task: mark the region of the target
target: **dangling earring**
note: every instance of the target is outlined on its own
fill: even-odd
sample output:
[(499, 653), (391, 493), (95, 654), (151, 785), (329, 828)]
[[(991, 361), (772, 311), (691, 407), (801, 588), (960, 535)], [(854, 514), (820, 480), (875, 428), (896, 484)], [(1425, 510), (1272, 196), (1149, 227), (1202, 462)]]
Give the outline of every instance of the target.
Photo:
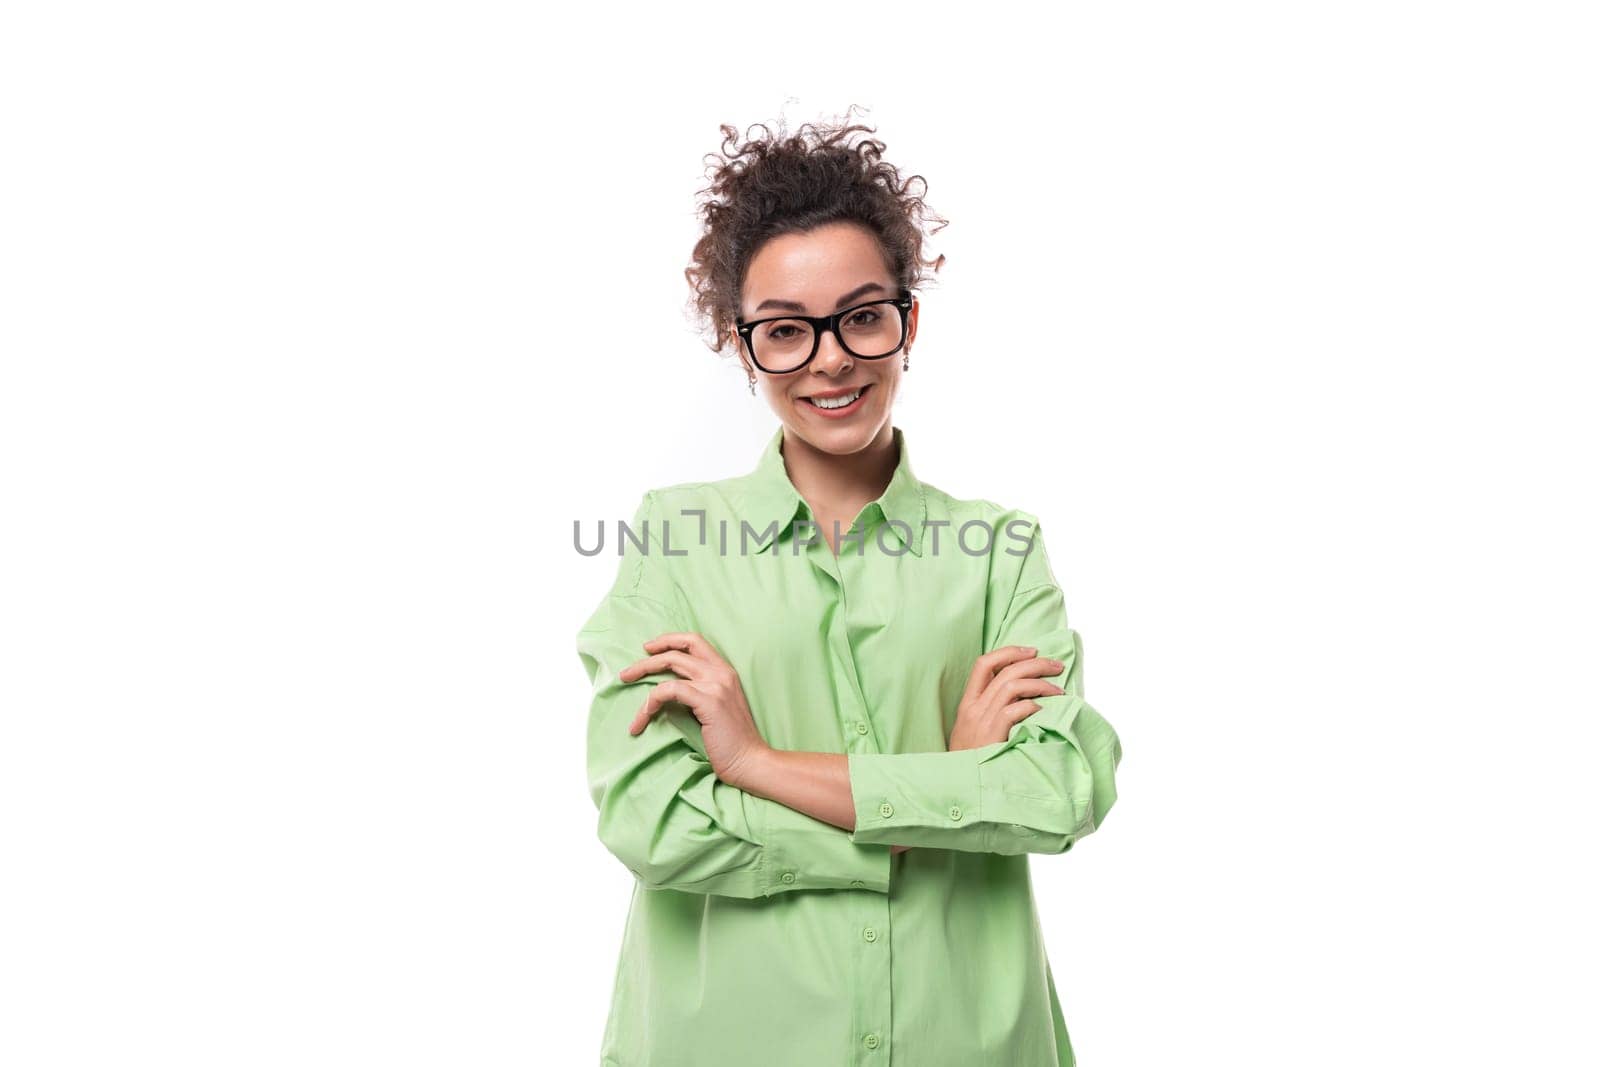
[(903, 359), (903, 371), (909, 371), (909, 348), (905, 352)]
[(752, 375), (749, 379), (749, 387), (751, 395), (754, 396), (756, 391), (756, 378)]

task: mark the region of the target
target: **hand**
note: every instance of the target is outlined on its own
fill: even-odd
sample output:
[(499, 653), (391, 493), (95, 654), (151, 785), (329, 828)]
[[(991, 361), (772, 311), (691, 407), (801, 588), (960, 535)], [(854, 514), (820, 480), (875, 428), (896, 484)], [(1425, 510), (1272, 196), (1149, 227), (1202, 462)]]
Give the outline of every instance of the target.
[(1039, 705), (1028, 697), (1064, 694), (1063, 688), (1043, 679), (1063, 672), (1066, 664), (1056, 659), (1036, 658), (1037, 648), (1018, 646), (1004, 646), (978, 658), (970, 675), (948, 746), (949, 751), (976, 748), (1006, 740), (1013, 725), (1039, 710)]
[(738, 674), (700, 633), (665, 633), (643, 643), (643, 649), (653, 654), (626, 667), (618, 674), (621, 681), (632, 682), (647, 674), (668, 671), (680, 677), (655, 683), (627, 731), (637, 736), (662, 707), (671, 701), (687, 706), (700, 723), (706, 752), (718, 779), (738, 786), (742, 774), (770, 750), (756, 726)]

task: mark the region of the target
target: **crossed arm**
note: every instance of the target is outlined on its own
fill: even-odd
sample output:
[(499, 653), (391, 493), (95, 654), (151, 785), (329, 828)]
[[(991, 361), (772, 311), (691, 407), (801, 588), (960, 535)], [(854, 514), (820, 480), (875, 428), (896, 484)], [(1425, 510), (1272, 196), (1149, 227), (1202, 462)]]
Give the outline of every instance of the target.
[[(767, 748), (756, 756), (741, 776), (730, 782), (737, 787), (848, 831), (855, 830), (856, 817), (846, 754), (783, 750)], [(903, 851), (910, 846), (890, 845), (891, 854)]]
[[(859, 822), (848, 754), (781, 750), (767, 746), (755, 727), (737, 673), (701, 635), (692, 632), (660, 634), (642, 646), (653, 654), (625, 667), (620, 676), (627, 681), (655, 671), (672, 671), (694, 684), (662, 683), (651, 692), (628, 729), (635, 735), (671, 701), (690, 706), (700, 724), (713, 770), (723, 782), (851, 832)], [(1062, 672), (1066, 663), (1035, 656), (1037, 649), (1009, 646), (981, 656), (972, 669), (948, 746), (951, 751), (1004, 741), (1011, 727), (1041, 707), (1030, 696), (1062, 695), (1065, 690), (1045, 678)], [(911, 846), (894, 844), (890, 851), (897, 854)]]
[(1025, 566), (993, 642), (1028, 641), (1026, 651), (1060, 664), (1064, 682), (1030, 700), (990, 701), (995, 722), (1016, 715), (997, 736), (943, 752), (851, 754), (779, 751), (750, 741), (740, 716), (705, 709), (730, 707), (737, 681), (692, 652), (686, 635), (660, 600), (638, 593), (613, 593), (579, 634), (578, 649), (595, 688), (589, 727), (589, 779), (603, 843), (649, 887), (757, 898), (801, 888), (888, 891), (891, 852), (917, 846), (1006, 854), (1063, 852), (1097, 827), (1116, 799), (1114, 776), (1122, 751), (1116, 732), (1082, 697), (1082, 642), (1067, 625), (1064, 607), (1039, 543)]
[[(739, 761), (725, 760), (718, 729), (697, 720), (692, 684), (674, 676), (654, 683), (639, 708), (642, 681), (657, 674), (634, 660), (615, 670), (604, 667), (634, 654), (621, 630), (586, 629), (579, 644), (597, 689), (589, 733), (589, 778), (603, 844), (649, 887), (754, 898), (800, 889), (861, 889), (888, 892), (891, 853), (917, 846), (1003, 854), (1063, 852), (1096, 827), (1116, 798), (1112, 776), (1120, 756), (1120, 743), (1108, 723), (1078, 695), (1076, 635), (1068, 638), (1066, 691), (1029, 701), (1040, 706), (1009, 729), (1006, 740), (946, 752), (850, 754), (754, 749)], [(653, 616), (654, 607), (625, 597), (610, 612)]]

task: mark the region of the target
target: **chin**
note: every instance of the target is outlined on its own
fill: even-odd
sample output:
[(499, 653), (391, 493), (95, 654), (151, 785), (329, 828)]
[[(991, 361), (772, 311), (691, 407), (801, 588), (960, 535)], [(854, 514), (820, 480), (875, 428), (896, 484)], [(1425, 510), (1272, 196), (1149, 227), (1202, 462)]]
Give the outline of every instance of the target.
[(878, 437), (887, 419), (886, 414), (875, 407), (845, 420), (832, 421), (809, 416), (806, 412), (792, 409), (790, 417), (784, 419), (791, 430), (817, 450), (840, 455), (852, 454), (866, 448)]

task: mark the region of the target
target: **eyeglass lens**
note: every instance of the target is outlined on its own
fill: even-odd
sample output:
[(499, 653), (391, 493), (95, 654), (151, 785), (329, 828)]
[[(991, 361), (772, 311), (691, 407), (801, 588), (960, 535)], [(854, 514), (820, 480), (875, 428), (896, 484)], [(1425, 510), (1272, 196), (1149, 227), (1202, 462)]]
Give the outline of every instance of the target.
[[(899, 309), (889, 302), (854, 308), (840, 320), (838, 326), (845, 347), (850, 353), (863, 358), (881, 357), (893, 351), (901, 343), (903, 323)], [(811, 356), (815, 342), (811, 324), (802, 319), (775, 319), (755, 326), (750, 336), (757, 362), (773, 373), (797, 368)]]

